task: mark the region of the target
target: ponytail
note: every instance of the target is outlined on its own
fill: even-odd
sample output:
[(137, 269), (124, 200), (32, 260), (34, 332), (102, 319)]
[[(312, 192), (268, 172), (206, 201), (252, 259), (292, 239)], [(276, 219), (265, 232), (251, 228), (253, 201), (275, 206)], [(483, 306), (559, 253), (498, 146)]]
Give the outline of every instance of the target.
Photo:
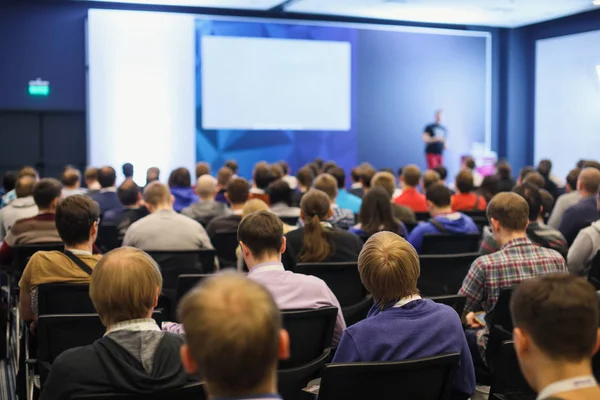
[(324, 260), (329, 257), (333, 250), (328, 237), (322, 225), (320, 217), (316, 214), (305, 220), (305, 224), (303, 238), (303, 244), (302, 249), (298, 256), (298, 261), (303, 262), (319, 262)]

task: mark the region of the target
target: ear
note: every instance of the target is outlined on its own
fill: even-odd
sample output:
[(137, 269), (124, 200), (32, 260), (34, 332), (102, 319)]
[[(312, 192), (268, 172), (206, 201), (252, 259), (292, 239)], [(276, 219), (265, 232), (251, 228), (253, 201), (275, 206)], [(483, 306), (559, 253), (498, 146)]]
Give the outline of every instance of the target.
[(98, 222), (96, 221), (94, 221), (90, 229), (90, 237), (95, 237), (97, 235), (98, 229)]
[(524, 331), (519, 328), (513, 328), (513, 336), (515, 351), (519, 359), (525, 356), (530, 350), (530, 343), (529, 339), (527, 335)]
[(180, 349), (180, 355), (183, 366), (185, 370), (189, 375), (195, 375), (198, 371), (198, 367), (195, 360), (193, 358), (190, 353), (189, 348), (186, 344), (183, 344)]
[(431, 201), (427, 200), (426, 199), (426, 204), (429, 209), (433, 208), (434, 206), (434, 205)]
[(303, 220), (305, 219), (305, 215), (302, 209), (300, 211), (300, 219)]
[(170, 195), (171, 206), (172, 205), (175, 203), (175, 197), (172, 195)]
[(241, 240), (239, 243), (242, 253), (242, 254), (245, 260), (250, 254), (251, 254), (249, 249)]
[(280, 360), (285, 360), (289, 359), (290, 355), (290, 341), (288, 332), (284, 329), (281, 329), (280, 332), (279, 349), (279, 353), (278, 355)]
[(58, 203), (62, 197), (62, 193), (60, 196), (54, 199), (51, 203), (51, 207), (52, 209), (56, 209)]
[(333, 215), (333, 211), (330, 207), (327, 218), (328, 219), (332, 218)]
[(283, 254), (285, 252), (287, 244), (287, 239), (284, 235), (283, 237), (282, 244), (280, 250), (280, 254)]

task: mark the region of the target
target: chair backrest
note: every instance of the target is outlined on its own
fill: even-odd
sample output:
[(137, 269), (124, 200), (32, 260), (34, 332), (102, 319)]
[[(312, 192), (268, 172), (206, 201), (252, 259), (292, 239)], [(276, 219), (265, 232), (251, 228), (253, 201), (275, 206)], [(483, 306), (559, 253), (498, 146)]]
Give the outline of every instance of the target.
[(500, 327), (509, 332), (512, 332), (513, 328), (512, 315), (511, 317), (510, 304), (511, 298), (515, 287), (508, 287), (501, 290), (497, 301), (493, 309), (487, 314), (486, 319), (487, 322)]
[(477, 226), (480, 232), (483, 232), (484, 227), (489, 225), (489, 222), (487, 216), (486, 211), (460, 211), (464, 214), (470, 217)]
[(52, 243), (40, 243), (17, 245), (12, 248), (13, 260), (13, 267), (17, 272), (22, 273), (30, 259), (36, 252), (41, 251), (64, 251), (64, 243), (60, 242), (56, 242)]
[(188, 292), (192, 289), (204, 279), (212, 275), (210, 274), (185, 274), (179, 276), (177, 281), (176, 300), (177, 305), (187, 292)]
[(451, 307), (456, 311), (460, 318), (462, 318), (463, 313), (466, 302), (466, 296), (458, 295), (449, 295), (445, 296), (440, 296), (430, 297), (429, 299), (437, 303), (444, 304)]
[(408, 233), (412, 232), (412, 231), (418, 224), (419, 223), (404, 222), (404, 224)]
[(393, 362), (379, 362), (328, 364), (323, 371), (319, 394), (319, 400), (354, 400), (375, 399), (379, 400), (414, 399), (441, 400), (449, 398), (460, 357), (458, 353), (447, 354), (418, 359)]
[(430, 212), (415, 212), (416, 220), (420, 222), (429, 220), (431, 217), (429, 213)]
[(301, 263), (296, 265), (295, 272), (315, 276), (323, 280), (335, 295), (342, 307), (354, 305), (362, 301), (368, 293), (360, 278), (357, 262), (333, 262), (329, 263)]
[(418, 281), (418, 287), (422, 295), (427, 296), (439, 296), (452, 295), (458, 293), (473, 261), (480, 256), (478, 253), (468, 253), (464, 254), (442, 255), (420, 255), (420, 275)]
[(239, 244), (237, 236), (237, 231), (217, 231), (214, 236), (211, 237), (211, 241), (216, 251), (221, 267), (227, 267), (236, 266), (237, 261), (236, 250)]
[(57, 314), (90, 314), (97, 313), (89, 295), (89, 284), (83, 284), (49, 283), (51, 284), (42, 284), (38, 286), (38, 315)]
[(535, 392), (529, 385), (523, 375), (520, 368), (515, 350), (513, 341), (503, 341), (500, 348), (496, 361), (496, 367), (493, 372), (492, 383), (490, 390), (490, 399), (494, 395), (499, 394), (504, 395), (521, 396), (525, 396), (529, 395), (533, 399), (535, 399)]
[(110, 225), (100, 224), (98, 227), (98, 233), (96, 243), (99, 248), (104, 252), (110, 251), (122, 246), (122, 239), (118, 236), (120, 236), (118, 226), (114, 225)]
[(422, 243), (422, 254), (456, 254), (477, 252), (479, 248), (480, 234), (460, 234), (453, 233), (449, 234), (428, 234), (424, 235)]
[(119, 394), (115, 393), (92, 395), (84, 395), (72, 397), (72, 400), (162, 400), (166, 399), (187, 400), (206, 400), (206, 395), (204, 391), (203, 384), (199, 383), (195, 383), (184, 387), (151, 393), (135, 394)]
[(282, 310), (283, 324), (284, 328), (288, 331), (290, 338), (290, 358), (279, 362), (279, 369), (285, 369), (302, 366), (318, 358), (326, 349), (330, 349), (338, 311), (337, 307), (324, 307), (324, 308), (304, 310)]
[(163, 290), (174, 295), (176, 288), (179, 275), (186, 274), (206, 274), (215, 272), (215, 250), (209, 249), (201, 249), (203, 250), (185, 251), (148, 251), (147, 253), (159, 264), (163, 278)]
[(279, 217), (283, 223), (288, 225), (295, 226), (297, 225), (299, 218), (300, 217)]

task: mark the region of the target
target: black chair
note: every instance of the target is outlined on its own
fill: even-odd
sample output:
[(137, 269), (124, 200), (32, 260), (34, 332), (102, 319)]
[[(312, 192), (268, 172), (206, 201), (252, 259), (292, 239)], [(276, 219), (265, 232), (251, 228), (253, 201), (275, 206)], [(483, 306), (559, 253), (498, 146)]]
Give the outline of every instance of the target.
[(112, 393), (108, 394), (88, 395), (75, 396), (71, 400), (164, 400), (168, 399), (185, 400), (205, 400), (206, 396), (202, 383), (196, 383), (180, 388), (164, 391), (160, 391), (152, 393), (136, 394), (122, 394)]
[(591, 267), (588, 274), (588, 279), (591, 284), (595, 286), (596, 290), (600, 290), (600, 251), (598, 252), (597, 252), (593, 259), (591, 263)]
[(296, 226), (298, 222), (299, 218), (300, 217), (279, 217), (281, 221), (285, 224), (293, 226)]
[(37, 243), (31, 244), (17, 245), (12, 248), (13, 260), (13, 267), (15, 272), (19, 275), (22, 273), (30, 259), (36, 252), (41, 251), (64, 251), (64, 243), (60, 242), (55, 242), (51, 243)]
[(278, 391), (284, 400), (315, 400), (314, 395), (301, 391), (306, 385), (325, 365), (331, 358), (331, 349), (326, 349), (321, 355), (321, 356), (311, 362), (301, 366), (282, 370), (278, 370)]
[(503, 342), (512, 339), (513, 324), (510, 309), (510, 301), (515, 287), (509, 287), (501, 290), (497, 301), (493, 309), (485, 316), (486, 324), (489, 328), (489, 336), (486, 348), (486, 362), (492, 374), (496, 371), (496, 361)]
[(319, 400), (360, 400), (369, 399), (386, 400), (409, 399), (432, 400), (444, 400), (450, 397), (454, 377), (458, 368), (460, 354), (456, 353), (418, 359), (393, 362), (377, 362), (328, 364), (324, 369), (318, 396)]
[(470, 217), (477, 226), (480, 232), (483, 232), (484, 227), (489, 225), (489, 222), (487, 216), (486, 211), (460, 211), (464, 214)]
[(121, 247), (122, 243), (122, 238), (120, 238), (120, 233), (118, 227), (115, 225), (108, 225), (100, 224), (98, 227), (98, 233), (97, 237), (96, 244), (100, 249), (104, 253), (108, 252), (114, 249)]
[(420, 255), (420, 276), (418, 280), (418, 288), (423, 296), (437, 296), (454, 295), (459, 291), (473, 261), (480, 256), (478, 253), (467, 253), (465, 254), (443, 255)]
[(211, 237), (211, 241), (216, 251), (221, 268), (236, 267), (237, 265), (237, 261), (236, 250), (239, 244), (237, 236), (237, 231), (217, 231), (214, 236)]
[(429, 213), (430, 212), (415, 212), (416, 220), (419, 222), (430, 220), (431, 216)]
[(418, 224), (418, 222), (414, 223), (404, 222), (404, 224), (408, 233), (412, 232), (412, 231)]
[(479, 250), (480, 234), (460, 234), (453, 233), (449, 234), (426, 234), (423, 236), (422, 247), (422, 254), (457, 254), (477, 252)]
[(76, 284), (52, 283), (50, 284), (43, 284), (38, 286), (38, 315), (57, 314), (92, 314), (97, 313), (89, 296), (89, 284)]
[(347, 326), (350, 326), (365, 319), (374, 303), (373, 298), (371, 294), (367, 294), (363, 300), (357, 304), (345, 307), (342, 307), (342, 312)]
[(456, 311), (460, 318), (462, 318), (463, 313), (466, 302), (466, 297), (461, 295), (450, 295), (446, 296), (442, 296), (430, 297), (429, 299), (437, 303), (444, 304), (451, 307)]
[(535, 400), (536, 396), (535, 392), (529, 385), (522, 374), (514, 347), (514, 341), (504, 341), (501, 345), (496, 361), (497, 366), (492, 376), (492, 384), (490, 390), (490, 398), (495, 395), (501, 395), (507, 399), (519, 398), (517, 399), (528, 399)]
[(176, 298), (176, 304), (179, 304), (180, 301), (185, 295), (188, 292), (192, 289), (204, 279), (212, 275), (210, 274), (185, 274), (179, 276), (177, 281)]

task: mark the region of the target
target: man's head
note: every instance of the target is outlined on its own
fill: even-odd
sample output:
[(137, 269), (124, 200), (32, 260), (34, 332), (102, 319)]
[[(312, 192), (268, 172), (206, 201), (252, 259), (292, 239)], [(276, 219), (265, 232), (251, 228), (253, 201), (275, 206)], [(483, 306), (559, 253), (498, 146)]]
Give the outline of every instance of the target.
[(191, 374), (198, 374), (206, 383), (206, 389), (210, 397), (229, 398), (269, 394), (277, 391), (276, 379), (278, 360), (289, 358), (289, 336), (282, 326), (282, 319), (276, 304), (267, 290), (259, 284), (237, 273), (225, 272), (206, 279), (201, 285), (190, 292), (183, 298), (178, 308), (178, 314), (186, 333), (186, 344), (182, 346), (181, 355), (184, 368)]
[(226, 199), (232, 207), (237, 206), (243, 206), (248, 200), (250, 187), (248, 182), (243, 178), (238, 177), (230, 180), (227, 186), (227, 191), (225, 194)]
[(371, 187), (371, 183), (373, 178), (377, 172), (370, 164), (363, 164), (361, 167), (361, 178), (360, 178), (362, 185), (366, 190), (370, 188)]
[(147, 184), (152, 183), (150, 182), (158, 181), (160, 176), (160, 169), (156, 167), (151, 167), (147, 169), (147, 174), (146, 178)]
[(87, 167), (84, 172), (84, 179), (85, 177), (86, 186), (89, 187), (97, 183), (98, 181), (98, 168), (92, 167)]
[(338, 193), (337, 182), (335, 178), (331, 174), (325, 173), (320, 175), (315, 179), (314, 184), (314, 188), (326, 193), (332, 203), (335, 202)]
[(174, 199), (170, 192), (169, 187), (157, 181), (151, 183), (144, 189), (143, 198), (149, 212), (152, 213), (162, 209), (171, 209)]
[(419, 256), (410, 243), (396, 234), (389, 232), (379, 232), (369, 238), (363, 247), (358, 260), (358, 268), (362, 283), (372, 294), (377, 305), (381, 307), (405, 297), (418, 294), (417, 281), (420, 274)]
[(227, 185), (231, 178), (232, 178), (233, 174), (232, 170), (227, 167), (223, 167), (218, 171), (217, 176), (217, 184), (222, 188), (226, 188)]
[(298, 170), (298, 171), (296, 175), (297, 180), (300, 187), (306, 190), (311, 187), (314, 178), (314, 174), (311, 168), (306, 166), (305, 166)]
[(99, 213), (99, 209), (98, 204), (87, 196), (83, 195), (74, 195), (65, 198), (59, 201), (56, 207), (55, 224), (58, 232), (62, 240), (66, 246), (72, 246), (86, 244), (91, 248), (96, 240), (98, 227)]
[(283, 203), (290, 206), (292, 202), (292, 191), (288, 183), (282, 179), (278, 179), (269, 185), (267, 191), (269, 197), (269, 201), (271, 205), (279, 203)]
[(36, 179), (30, 176), (22, 176), (17, 179), (15, 189), (15, 193), (17, 198), (22, 198), (32, 196), (33, 192), (33, 188), (36, 182)]
[(196, 174), (196, 178), (198, 178), (202, 176), (203, 175), (210, 175), (211, 171), (210, 164), (206, 162), (200, 162), (196, 164), (196, 171), (195, 169)]
[(157, 305), (160, 292), (162, 288), (163, 280), (159, 267), (156, 263), (148, 254), (141, 250), (129, 247), (124, 247), (109, 251), (96, 265), (90, 279), (90, 297), (102, 323), (108, 328), (120, 322), (139, 319), (151, 318), (153, 310)]
[(476, 167), (476, 163), (473, 157), (469, 156), (467, 156), (463, 161), (464, 168), (470, 169), (472, 172)]
[(437, 110), (435, 114), (435, 122), (439, 124), (440, 123), (441, 123), (443, 115), (443, 111), (441, 110)]
[(600, 172), (597, 168), (585, 167), (581, 172), (578, 179), (577, 188), (583, 196), (587, 196), (596, 195), (600, 187)]
[(216, 191), (216, 183), (214, 178), (210, 175), (205, 174), (201, 176), (197, 179), (196, 186), (195, 190), (201, 200), (209, 200), (213, 199)]
[(338, 190), (343, 189), (345, 188), (346, 180), (346, 176), (345, 171), (341, 168), (336, 166), (336, 167), (330, 169), (328, 173), (335, 178), (337, 185)]
[(581, 169), (577, 168), (575, 168), (569, 172), (566, 178), (566, 192), (571, 192), (577, 190), (577, 183), (579, 176), (581, 172)]
[(352, 183), (359, 183), (360, 181), (360, 167), (353, 167), (351, 171), (351, 177)]
[(122, 170), (123, 174), (126, 179), (129, 179), (133, 178), (134, 174), (134, 168), (133, 164), (130, 163), (126, 163), (122, 165)]
[(229, 160), (225, 162), (224, 166), (230, 169), (234, 175), (237, 174), (238, 170), (238, 163), (234, 160)]
[(503, 245), (514, 237), (525, 236), (525, 231), (527, 227), (529, 219), (529, 207), (527, 201), (521, 196), (515, 193), (509, 192), (504, 192), (498, 194), (492, 198), (487, 208), (487, 215), (494, 235), (499, 244)]
[(33, 178), (37, 181), (39, 179), (39, 175), (38, 173), (33, 167), (29, 166), (25, 166), (20, 169), (18, 173), (18, 177), (28, 176)]
[(441, 178), (438, 172), (434, 170), (426, 170), (424, 174), (423, 175), (423, 188), (426, 192), (433, 184), (440, 182)]
[(262, 200), (257, 198), (255, 198), (247, 201), (244, 205), (242, 214), (242, 218), (244, 218), (249, 215), (256, 212), (261, 211), (269, 211), (270, 209), (268, 205)]
[(562, 371), (572, 365), (584, 365), (591, 370), (591, 359), (599, 347), (599, 335), (598, 330), (599, 322), (598, 299), (594, 289), (585, 279), (567, 274), (546, 274), (522, 282), (515, 290), (511, 299), (511, 313), (514, 325), (513, 335), (515, 348), (523, 373), (532, 387), (539, 393), (547, 383), (540, 383), (540, 374), (550, 374)]
[(441, 165), (437, 165), (433, 170), (435, 171), (439, 174), (440, 178), (442, 181), (446, 181), (447, 175), (448, 177), (448, 172), (446, 167)]
[(238, 240), (240, 244), (243, 256), (249, 268), (261, 262), (268, 261), (280, 261), (281, 255), (285, 250), (286, 241), (283, 235), (283, 224), (279, 218), (274, 214), (268, 211), (259, 211), (249, 215), (243, 219), (238, 227)]
[(98, 170), (98, 181), (102, 188), (109, 188), (115, 186), (116, 178), (116, 173), (115, 169), (109, 166), (105, 166)]
[(61, 181), (65, 188), (70, 189), (76, 189), (80, 187), (81, 175), (80, 171), (77, 169), (72, 167), (68, 167), (64, 169), (61, 177)]
[(393, 174), (389, 172), (379, 172), (373, 176), (371, 183), (371, 187), (375, 188), (376, 187), (380, 187), (384, 189), (389, 196), (390, 202), (392, 198), (395, 190), (396, 181)]
[(535, 172), (535, 169), (531, 166), (525, 166), (520, 170), (519, 175), (518, 183), (522, 183), (528, 174)]
[(501, 179), (506, 180), (510, 179), (512, 174), (511, 168), (509, 163), (505, 161), (501, 161), (496, 164), (496, 170), (498, 175)]
[(549, 176), (550, 173), (552, 168), (552, 162), (548, 159), (544, 159), (539, 162), (538, 166), (537, 171), (544, 176)]
[(284, 177), (284, 173), (279, 163), (275, 163), (268, 166), (271, 171), (272, 178), (272, 182), (280, 179)]
[(187, 188), (191, 187), (191, 177), (190, 173), (188, 169), (183, 167), (181, 167), (172, 171), (169, 177), (168, 184), (169, 187), (178, 187), (183, 188), (183, 187)]
[(471, 193), (474, 189), (474, 183), (473, 174), (471, 170), (467, 168), (464, 168), (458, 173), (455, 179), (455, 183), (457, 190), (461, 193)]
[(525, 199), (528, 205), (529, 211), (529, 221), (537, 221), (542, 213), (542, 197), (539, 189), (534, 185), (530, 183), (525, 182), (513, 188), (513, 192), (519, 195)]
[(59, 181), (53, 178), (43, 178), (33, 186), (33, 198), (40, 212), (54, 212), (56, 208), (57, 204), (61, 197), (63, 185)]
[(118, 187), (117, 194), (120, 201), (124, 206), (128, 207), (132, 207), (138, 205), (141, 201), (141, 191), (138, 185), (131, 179), (127, 179)]
[(419, 167), (413, 164), (403, 167), (402, 172), (401, 180), (404, 187), (415, 188), (419, 185), (420, 178), (421, 176), (421, 172)]
[(284, 177), (285, 176), (289, 175), (289, 166), (287, 162), (282, 160), (277, 163), (281, 169), (283, 173)]
[(537, 171), (533, 171), (529, 173), (521, 180), (521, 183), (527, 183), (531, 184), (535, 186), (539, 189), (544, 188), (545, 184), (545, 180), (543, 176), (538, 172)]
[(426, 200), (429, 211), (431, 215), (435, 217), (440, 214), (451, 212), (451, 197), (452, 195), (450, 189), (441, 183), (435, 183), (428, 188), (426, 192)]
[(257, 188), (265, 190), (268, 186), (273, 180), (272, 172), (268, 164), (264, 163), (258, 163), (255, 167), (253, 173), (253, 177), (254, 183)]

